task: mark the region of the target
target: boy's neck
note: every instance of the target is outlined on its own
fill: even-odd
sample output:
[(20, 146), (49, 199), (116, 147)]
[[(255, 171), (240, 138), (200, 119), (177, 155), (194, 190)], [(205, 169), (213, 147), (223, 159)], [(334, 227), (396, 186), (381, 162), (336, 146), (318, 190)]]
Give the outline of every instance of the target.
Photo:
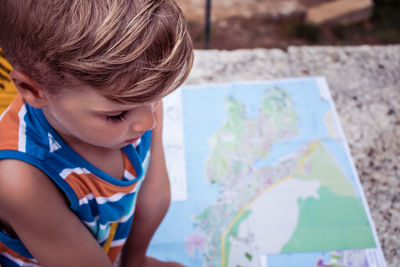
[(101, 147), (91, 145), (76, 139), (72, 139), (68, 136), (64, 136), (60, 134), (64, 141), (77, 153), (83, 158), (91, 164), (106, 173), (113, 177), (121, 180), (123, 177), (125, 166), (124, 168), (123, 153), (122, 149), (112, 149)]

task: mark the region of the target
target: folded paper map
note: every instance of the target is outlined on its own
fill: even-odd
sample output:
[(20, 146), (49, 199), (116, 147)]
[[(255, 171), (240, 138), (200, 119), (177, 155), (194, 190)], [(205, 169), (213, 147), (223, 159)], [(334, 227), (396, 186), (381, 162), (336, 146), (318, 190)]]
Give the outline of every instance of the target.
[(325, 79), (320, 76), (293, 79), (253, 82), (238, 82), (226, 84), (187, 86), (167, 97), (164, 103), (164, 138), (167, 163), (172, 185), (173, 201), (166, 217), (153, 239), (149, 250), (151, 255), (164, 260), (176, 261), (188, 266), (253, 266), (272, 267), (333, 266), (384, 267), (386, 264), (357, 174)]

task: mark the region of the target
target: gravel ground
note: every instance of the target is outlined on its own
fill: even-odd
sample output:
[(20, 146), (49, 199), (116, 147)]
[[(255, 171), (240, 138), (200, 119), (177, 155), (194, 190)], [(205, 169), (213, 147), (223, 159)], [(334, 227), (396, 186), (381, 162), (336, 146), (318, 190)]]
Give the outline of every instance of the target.
[(325, 76), (329, 86), (362, 184), (388, 265), (392, 267), (400, 266), (400, 82), (400, 45), (395, 46), (317, 47), (289, 47), (287, 51), (274, 49), (234, 50), (236, 51), (196, 50), (194, 68), (186, 84), (198, 84), (226, 82), (244, 80), (261, 80), (305, 76)]

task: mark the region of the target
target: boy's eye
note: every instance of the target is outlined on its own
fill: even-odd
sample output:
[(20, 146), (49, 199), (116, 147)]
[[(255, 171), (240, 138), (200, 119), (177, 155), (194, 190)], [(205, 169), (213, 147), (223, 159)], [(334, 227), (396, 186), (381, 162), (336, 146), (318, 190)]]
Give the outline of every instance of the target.
[(106, 116), (106, 118), (108, 121), (115, 122), (119, 122), (123, 120), (124, 119), (125, 119), (127, 112), (128, 111), (125, 111), (117, 115), (110, 116)]

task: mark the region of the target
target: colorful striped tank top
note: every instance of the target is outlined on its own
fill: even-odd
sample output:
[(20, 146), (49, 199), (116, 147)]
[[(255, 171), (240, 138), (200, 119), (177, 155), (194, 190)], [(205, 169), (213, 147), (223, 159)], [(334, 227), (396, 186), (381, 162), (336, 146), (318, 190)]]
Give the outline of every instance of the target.
[[(19, 94), (10, 106), (0, 117), (0, 159), (17, 159), (31, 164), (42, 170), (64, 193), (70, 203), (70, 208), (87, 227), (108, 255), (112, 262), (117, 258), (127, 238), (131, 227), (137, 194), (143, 179), (150, 157), (150, 147), (151, 131), (146, 132), (136, 144), (123, 147), (125, 172), (122, 180), (113, 177), (105, 173), (88, 162), (68, 146), (47, 121), (42, 111), (25, 104)], [(0, 230), (0, 266), (39, 266), (38, 262), (31, 255), (20, 240), (12, 238), (4, 232)]]

